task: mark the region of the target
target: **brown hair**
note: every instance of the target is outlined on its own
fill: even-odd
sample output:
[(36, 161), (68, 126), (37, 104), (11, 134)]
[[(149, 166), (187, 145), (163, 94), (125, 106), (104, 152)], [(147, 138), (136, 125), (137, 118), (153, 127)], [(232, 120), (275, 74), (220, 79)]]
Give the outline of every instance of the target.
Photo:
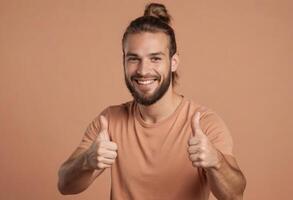
[[(133, 20), (128, 26), (125, 32), (124, 33), (122, 41), (123, 59), (124, 59), (125, 54), (124, 49), (124, 45), (128, 35), (131, 34), (143, 32), (150, 32), (154, 33), (158, 32), (162, 32), (169, 36), (169, 55), (170, 59), (177, 52), (177, 48), (174, 30), (173, 29), (170, 25), (171, 17), (168, 12), (166, 8), (163, 4), (153, 3), (149, 3), (151, 4), (146, 5), (144, 13), (144, 15)], [(177, 83), (177, 80), (179, 77), (177, 72), (175, 71), (176, 72), (172, 72), (172, 84), (174, 87)]]

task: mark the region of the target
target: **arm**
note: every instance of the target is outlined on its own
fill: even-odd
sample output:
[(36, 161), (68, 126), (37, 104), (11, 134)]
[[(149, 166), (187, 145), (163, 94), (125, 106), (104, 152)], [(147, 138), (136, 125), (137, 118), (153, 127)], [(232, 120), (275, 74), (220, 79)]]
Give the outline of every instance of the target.
[(110, 141), (108, 133), (108, 123), (106, 119), (101, 115), (100, 122), (101, 126), (101, 130), (92, 145), (87, 149), (78, 148), (62, 166), (60, 167), (58, 175), (59, 175), (58, 188), (61, 194), (74, 194), (79, 193), (85, 190), (94, 180), (98, 176), (103, 172), (105, 168), (109, 168), (114, 163), (117, 156), (117, 144)]
[(88, 188), (95, 178), (102, 173), (104, 169), (95, 169), (90, 166), (88, 162), (88, 154), (89, 154), (88, 150), (85, 150), (77, 149), (68, 160), (64, 163), (62, 165), (59, 170), (58, 175), (59, 175), (58, 188), (60, 192), (61, 193), (65, 195), (66, 194), (76, 194), (81, 192)]
[(239, 168), (235, 159), (235, 158), (229, 155), (223, 155), (220, 151), (218, 155), (222, 158), (219, 159), (220, 161), (218, 166), (214, 168), (207, 168), (205, 169), (208, 181), (210, 185), (212, 192), (217, 199), (230, 199), (241, 200), (243, 197), (244, 190), (246, 185), (246, 180), (243, 174)]
[(242, 199), (243, 193), (246, 185), (246, 181), (244, 176), (240, 170), (234, 157), (232, 156), (222, 154), (211, 142), (207, 136), (202, 130), (199, 123), (200, 114), (196, 113), (192, 121), (192, 127), (193, 135), (189, 141), (189, 146), (188, 150), (190, 159), (194, 167), (198, 167), (203, 168), (206, 174), (211, 190), (215, 197), (221, 200), (237, 200)]

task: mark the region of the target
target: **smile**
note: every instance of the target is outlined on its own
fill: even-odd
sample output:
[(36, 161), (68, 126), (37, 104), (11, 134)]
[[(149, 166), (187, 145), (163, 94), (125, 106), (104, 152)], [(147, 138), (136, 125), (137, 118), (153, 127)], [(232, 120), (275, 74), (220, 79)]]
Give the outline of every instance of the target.
[(156, 80), (152, 79), (154, 80), (136, 80), (137, 83), (141, 85), (147, 85), (151, 84)]
[(158, 79), (154, 78), (150, 79), (151, 78), (135, 78), (134, 81), (136, 85), (139, 89), (140, 91), (144, 92), (151, 91), (155, 88), (156, 84), (156, 83)]

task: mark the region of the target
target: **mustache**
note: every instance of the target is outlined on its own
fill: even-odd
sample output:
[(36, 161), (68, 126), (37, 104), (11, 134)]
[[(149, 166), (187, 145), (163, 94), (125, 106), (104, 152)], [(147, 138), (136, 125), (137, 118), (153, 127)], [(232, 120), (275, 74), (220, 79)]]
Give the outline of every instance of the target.
[(138, 79), (155, 79), (160, 80), (161, 78), (162, 77), (158, 75), (154, 75), (148, 74), (143, 76), (143, 75), (136, 74), (136, 75), (131, 76), (130, 78), (131, 80)]

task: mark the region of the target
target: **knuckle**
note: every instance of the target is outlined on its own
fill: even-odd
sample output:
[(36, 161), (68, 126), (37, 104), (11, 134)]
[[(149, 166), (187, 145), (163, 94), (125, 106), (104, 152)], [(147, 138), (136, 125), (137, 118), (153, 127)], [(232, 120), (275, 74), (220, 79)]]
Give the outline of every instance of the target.
[(191, 145), (191, 146), (196, 144), (197, 143), (197, 139), (196, 138), (192, 138), (191, 140), (190, 138), (189, 145)]
[(204, 152), (206, 149), (207, 148), (203, 145), (201, 145), (200, 150), (202, 152)]
[(192, 162), (193, 160), (193, 155), (190, 155), (189, 158)]
[(191, 146), (190, 147), (189, 145), (188, 150), (190, 153), (193, 149), (193, 147)]
[(98, 163), (97, 166), (99, 169), (103, 169), (104, 167), (105, 166), (101, 163)]
[(102, 162), (103, 161), (103, 157), (102, 156), (98, 156), (97, 159), (98, 162)]
[(97, 148), (97, 153), (98, 155), (102, 155), (104, 152), (103, 148), (99, 148), (98, 150)]
[(204, 169), (205, 168), (207, 167), (207, 163), (203, 161), (202, 160), (201, 165)]
[(206, 155), (202, 153), (201, 153), (199, 157), (202, 161), (203, 160), (206, 158)]

